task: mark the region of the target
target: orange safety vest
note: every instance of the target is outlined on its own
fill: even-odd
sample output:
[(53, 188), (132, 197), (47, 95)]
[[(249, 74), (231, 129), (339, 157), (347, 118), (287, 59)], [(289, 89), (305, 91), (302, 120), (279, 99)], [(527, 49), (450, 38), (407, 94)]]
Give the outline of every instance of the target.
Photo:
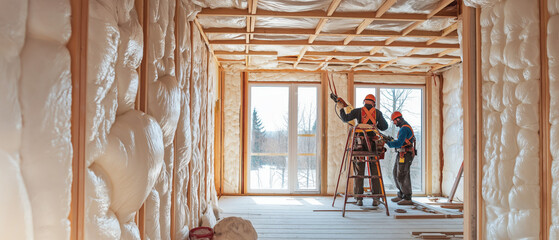
[(371, 124), (375, 126), (376, 126), (376, 110), (373, 106), (371, 109), (367, 109), (366, 107), (362, 107), (361, 110), (361, 123), (366, 124)]
[(400, 152), (400, 157), (403, 158), (405, 153), (409, 151), (412, 155), (413, 158), (416, 154), (416, 150), (415, 144), (416, 142), (414, 136), (414, 132), (410, 125), (406, 125), (408, 124), (404, 125), (401, 127), (406, 127), (410, 129), (412, 133), (412, 136), (407, 139), (406, 138), (402, 147), (400, 148), (404, 150), (405, 151)]

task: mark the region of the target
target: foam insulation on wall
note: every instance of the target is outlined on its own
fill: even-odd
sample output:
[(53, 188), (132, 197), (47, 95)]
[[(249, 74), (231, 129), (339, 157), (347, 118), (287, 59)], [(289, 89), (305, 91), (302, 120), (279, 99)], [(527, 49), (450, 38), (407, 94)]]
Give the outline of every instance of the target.
[(175, 9), (175, 1), (171, 0), (162, 1), (148, 0), (150, 14), (149, 15), (149, 36), (147, 45), (148, 49), (147, 61), (148, 75), (147, 113), (155, 118), (162, 130), (163, 135), (164, 151), (163, 166), (154, 186), (146, 202), (146, 211), (152, 214), (146, 214), (146, 236), (150, 239), (170, 239), (170, 217), (172, 189), (172, 179), (174, 159), (174, 139), (178, 124), (181, 108), (180, 110), (181, 95), (175, 72), (175, 25), (174, 21)]
[[(449, 196), (452, 188), (458, 175), (459, 170), (464, 159), (464, 151), (463, 108), (462, 104), (463, 90), (462, 69), (460, 65), (443, 72), (442, 92), (443, 104), (442, 114), (443, 118), (442, 133), (442, 149), (444, 162), (442, 176), (442, 186), (441, 193), (445, 196)], [(459, 200), (463, 200), (463, 180), (461, 180), (455, 192), (455, 198)]]
[(482, 162), (483, 166), (482, 185), (483, 211), (486, 221), (484, 226), (485, 239), (539, 238), (540, 223), (540, 196), (539, 175), (540, 155), (539, 129), (540, 69), (539, 44), (534, 44), (540, 41), (538, 1), (507, 0), (498, 2), (494, 6), (482, 8), (481, 17), (482, 85), (483, 135), (482, 144), (484, 149)]
[(136, 71), (143, 56), (143, 34), (133, 2), (124, 0), (109, 2), (94, 1), (89, 2), (88, 66), (87, 89), (86, 139), (90, 142), (86, 147), (86, 177), (85, 193), (87, 201), (85, 203), (85, 239), (140, 239), (139, 230), (135, 223), (134, 217), (153, 187), (162, 167), (164, 153), (163, 136), (161, 128), (154, 118), (139, 111), (133, 109), (138, 88), (138, 75)]
[(223, 193), (240, 193), (240, 186), (241, 174), (240, 163), (241, 159), (240, 146), (240, 133), (241, 126), (240, 119), (240, 115), (242, 99), (241, 92), (242, 92), (241, 85), (241, 72), (228, 72), (225, 73), (224, 88), (223, 112), (224, 132), (224, 140), (223, 181)]
[(549, 80), (550, 102), (550, 121), (551, 127), (549, 135), (550, 137), (550, 148), (552, 159), (552, 165), (551, 174), (552, 178), (551, 209), (551, 224), (550, 228), (549, 239), (559, 239), (559, 109), (559, 49), (556, 43), (557, 39), (559, 39), (559, 0), (548, 0), (548, 9), (550, 17), (548, 21), (547, 36), (547, 51), (549, 62), (547, 63), (549, 68)]
[[(54, 0), (48, 1), (30, 0), (26, 10), (24, 5), (18, 6), (26, 12), (12, 12), (12, 7), (1, 7), (8, 11), (6, 18), (18, 13), (28, 17), (26, 25), (14, 25), (26, 30), (25, 37), (25, 44), (21, 50), (21, 68), (16, 65), (14, 70), (8, 70), (8, 75), (12, 71), (21, 70), (21, 78), (19, 84), (19, 100), (22, 118), (20, 155), (21, 159), (21, 171), (31, 206), (31, 212), (33, 220), (33, 239), (68, 239), (70, 234), (70, 224), (68, 217), (70, 211), (72, 172), (72, 150), (70, 125), (71, 111), (71, 90), (70, 57), (69, 52), (66, 46), (71, 32), (70, 17), (70, 2), (65, 0)], [(18, 39), (22, 36), (18, 30), (12, 32), (13, 41), (8, 47), (18, 48)], [(16, 206), (25, 206), (27, 200), (23, 199), (24, 203), (16, 203)], [(9, 5), (15, 4), (17, 10), (18, 3), (10, 3)]]
[(430, 104), (431, 112), (430, 124), (431, 128), (429, 131), (431, 132), (431, 143), (430, 156), (427, 158), (430, 159), (431, 183), (431, 191), (429, 194), (441, 194), (441, 184), (440, 161), (441, 144), (439, 140), (441, 139), (442, 129), (441, 123), (440, 98), (440, 91), (442, 84), (440, 77), (436, 76), (428, 76), (425, 81), (430, 81), (431, 91), (431, 100)]
[[(327, 194), (334, 194), (337, 180), (344, 151), (344, 147), (347, 139), (348, 129), (348, 124), (343, 122), (337, 115), (338, 113), (333, 111), (335, 103), (332, 101), (327, 101), (327, 111), (326, 115), (327, 119), (327, 134), (328, 138), (327, 145), (327, 176), (321, 176), (327, 178)], [(350, 101), (348, 98), (347, 74), (334, 73), (331, 75), (337, 90), (338, 96)], [(345, 189), (345, 181), (341, 181), (339, 186), (338, 191)], [(344, 171), (344, 175), (340, 179), (346, 179), (346, 175), (348, 171)], [(340, 111), (337, 107), (335, 111)]]
[(363, 74), (354, 74), (354, 83), (387, 83), (392, 84), (396, 83), (401, 84), (425, 84), (425, 76), (419, 76), (397, 75), (383, 75)]
[(22, 172), (22, 161), (20, 153), (22, 142), (22, 111), (20, 103), (21, 63), (21, 51), (24, 47), (26, 35), (26, 28), (28, 8), (28, 1), (11, 2), (11, 8), (4, 7), (0, 9), (0, 32), (0, 69), (0, 77), (2, 84), (0, 91), (0, 135), (4, 136), (0, 140), (0, 191), (4, 194), (0, 199), (0, 211), (4, 214), (0, 215), (0, 231), (6, 239), (33, 239), (33, 225), (32, 208)]
[(189, 200), (187, 199), (190, 173), (189, 163), (192, 157), (192, 153), (190, 123), (190, 76), (192, 59), (191, 56), (191, 25), (187, 20), (186, 11), (184, 1), (181, 1), (178, 5), (177, 27), (178, 51), (178, 66), (176, 66), (176, 74), (178, 85), (180, 89), (180, 112), (177, 129), (175, 146), (176, 150), (175, 154), (176, 158), (176, 174), (174, 178), (175, 192), (175, 239), (184, 239), (188, 237), (190, 217), (190, 208), (188, 204)]

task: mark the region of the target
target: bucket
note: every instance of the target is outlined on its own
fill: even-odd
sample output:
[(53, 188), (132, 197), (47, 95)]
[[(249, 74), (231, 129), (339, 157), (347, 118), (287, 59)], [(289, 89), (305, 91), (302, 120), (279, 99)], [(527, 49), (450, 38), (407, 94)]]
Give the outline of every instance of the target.
[(189, 231), (189, 239), (192, 240), (211, 240), (213, 237), (214, 233), (212, 228), (208, 227), (196, 227), (198, 228), (194, 228)]

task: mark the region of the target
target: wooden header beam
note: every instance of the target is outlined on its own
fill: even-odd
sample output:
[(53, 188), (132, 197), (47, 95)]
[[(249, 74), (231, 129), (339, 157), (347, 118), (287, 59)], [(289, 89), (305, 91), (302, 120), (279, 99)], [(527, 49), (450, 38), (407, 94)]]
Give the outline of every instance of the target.
[[(297, 29), (275, 28), (256, 28), (251, 32), (247, 32), (245, 28), (203, 28), (204, 32), (207, 34), (246, 34), (273, 35), (315, 35), (317, 29)], [(367, 30), (363, 30), (360, 34), (356, 34), (355, 31), (333, 32), (320, 32), (320, 35), (327, 36), (347, 36), (349, 35), (367, 37), (390, 37), (401, 36), (401, 32), (389, 31)], [(458, 35), (455, 31), (445, 34), (444, 31), (431, 31), (413, 30), (406, 36), (411, 37), (437, 37), (441, 39), (458, 39)]]
[[(245, 9), (235, 9), (219, 8), (215, 9), (205, 8), (196, 16), (211, 16), (234, 17), (245, 17), (249, 16), (262, 17), (295, 18), (315, 18), (338, 19), (357, 19), (361, 20), (368, 19), (372, 19), (398, 21), (413, 21), (428, 20), (428, 14), (412, 14), (390, 13), (386, 13), (377, 18), (375, 11), (361, 12), (335, 12), (329, 17), (327, 12), (317, 10), (313, 11), (291, 12), (281, 12), (264, 10), (260, 10), (255, 14), (249, 14)], [(458, 17), (456, 12), (444, 12), (442, 13), (436, 13), (432, 18), (450, 18), (454, 19)]]
[[(278, 41), (258, 40), (254, 40), (247, 45), (267, 45), (308, 46), (353, 46), (370, 47), (379, 46), (383, 47), (386, 46), (384, 41), (357, 41), (351, 42), (346, 45), (343, 44), (343, 41), (316, 41), (311, 44), (308, 43), (307, 40), (294, 40)], [(428, 48), (457, 49), (460, 48), (459, 44), (446, 44), (436, 43), (429, 45), (425, 43), (417, 42), (395, 42), (388, 47), (405, 47)], [(248, 44), (243, 40), (210, 40), (209, 43), (211, 45), (243, 45)]]
[[(307, 51), (305, 56), (320, 56), (343, 57), (389, 57), (379, 53), (375, 53), (371, 55), (367, 52), (323, 52)], [(227, 56), (233, 56), (237, 55), (240, 56), (244, 55), (259, 56), (278, 56), (278, 53), (273, 51), (251, 51), (247, 53), (243, 52), (214, 51), (216, 55)], [(454, 56), (448, 56), (444, 55), (439, 58), (439, 54), (434, 54), (432, 55), (409, 55), (398, 57), (401, 58), (410, 58), (431, 59), (435, 58), (440, 59), (456, 60), (456, 59), (460, 60), (460, 57)]]

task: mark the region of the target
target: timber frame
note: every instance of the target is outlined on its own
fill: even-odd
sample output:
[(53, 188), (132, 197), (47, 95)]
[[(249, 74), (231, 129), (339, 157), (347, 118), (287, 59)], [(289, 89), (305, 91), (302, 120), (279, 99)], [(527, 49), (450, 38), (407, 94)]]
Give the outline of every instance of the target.
[[(221, 8), (214, 9), (204, 8), (198, 13), (195, 21), (211, 51), (217, 57), (218, 63), (239, 64), (244, 64), (246, 70), (252, 69), (251, 60), (252, 56), (266, 56), (271, 59), (275, 56), (278, 63), (286, 63), (294, 69), (302, 62), (317, 70), (324, 70), (331, 66), (351, 71), (358, 67), (367, 67), (374, 72), (379, 71), (430, 72), (461, 62), (460, 56), (448, 56), (460, 49), (459, 44), (440, 43), (439, 40), (458, 40), (458, 21), (441, 30), (426, 31), (417, 29), (426, 21), (444, 19), (458, 19), (458, 2), (454, 0), (441, 0), (436, 7), (426, 14), (409, 13), (390, 13), (390, 8), (398, 1), (394, 0), (385, 0), (376, 11), (350, 12), (335, 12), (342, 0), (331, 0), (329, 7), (326, 11), (318, 10), (298, 12), (284, 12), (264, 10), (258, 10), (258, 0), (247, 0), (247, 9)], [(262, 17), (269, 18), (290, 18), (299, 19), (304, 18), (319, 20), (314, 28), (301, 29), (297, 28), (272, 28), (255, 27), (257, 19)], [(246, 27), (240, 28), (232, 28), (204, 27), (199, 19), (209, 17), (225, 19), (233, 17), (240, 18), (246, 18)], [(361, 22), (354, 30), (338, 32), (323, 31), (325, 25), (329, 22), (343, 19), (360, 20)], [(366, 28), (374, 25), (376, 21), (396, 21), (409, 24), (406, 28), (400, 31), (372, 30)], [(363, 48), (364, 52), (357, 52), (345, 50), (330, 52), (316, 52), (311, 49), (318, 46), (353, 47)], [(412, 48), (404, 56), (386, 56), (380, 51), (384, 48)], [(299, 54), (285, 55), (274, 50), (275, 46), (294, 46), (300, 48)], [(259, 40), (254, 38), (255, 35), (262, 36), (293, 36), (299, 38), (308, 38), (304, 40)], [(212, 40), (211, 35), (230, 34), (245, 38), (232, 40), (228, 39)], [(236, 49), (244, 46), (244, 51), (232, 51), (212, 50), (218, 46), (232, 46)], [(320, 36), (330, 36), (344, 38), (340, 41), (321, 41), (315, 40)], [(386, 40), (373, 41), (353, 40), (362, 37), (374, 37)], [(433, 49), (437, 54), (425, 55), (417, 52), (423, 49)], [(271, 51), (251, 51), (251, 46), (267, 47)], [(416, 64), (411, 64), (402, 60), (411, 58), (420, 60)], [(405, 41), (410, 38), (425, 39), (425, 41)]]

